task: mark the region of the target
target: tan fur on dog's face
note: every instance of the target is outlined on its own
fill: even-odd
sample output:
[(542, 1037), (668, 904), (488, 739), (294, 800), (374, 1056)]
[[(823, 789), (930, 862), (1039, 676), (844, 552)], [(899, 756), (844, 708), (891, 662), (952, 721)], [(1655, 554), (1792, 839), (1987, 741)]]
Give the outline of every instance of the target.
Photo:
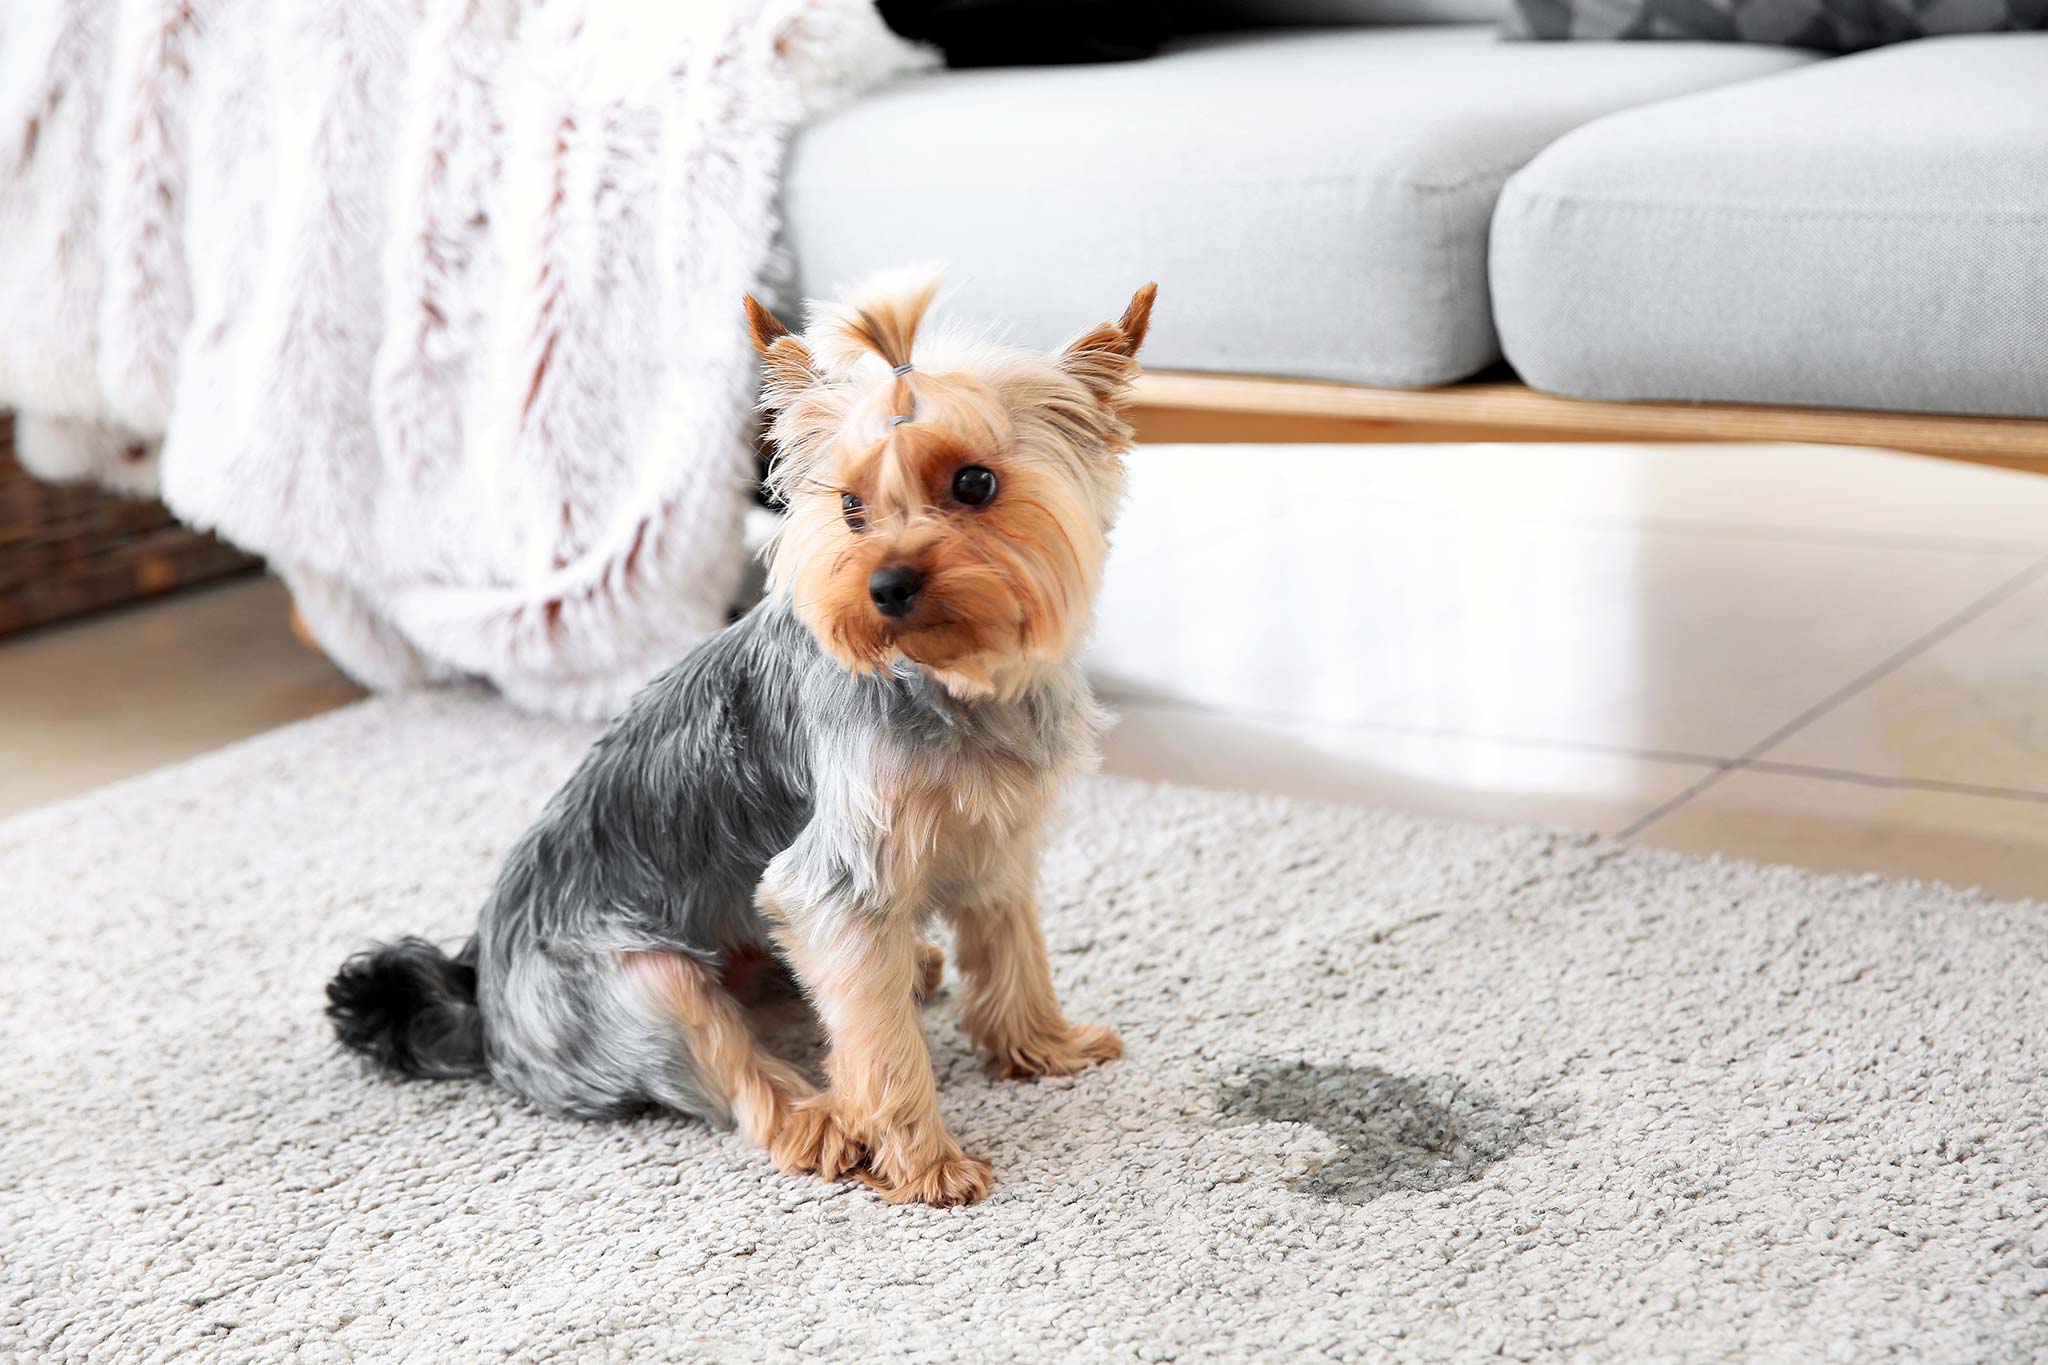
[[(856, 674), (905, 658), (925, 667), (957, 695), (1008, 693), (1075, 649), (1085, 629), (1121, 493), (1130, 431), (1121, 416), (1149, 318), (1155, 287), (1141, 289), (1120, 321), (1101, 325), (1052, 355), (940, 342), (913, 356), (913, 343), (937, 282), (883, 280), (846, 307), (814, 317), (809, 335), (799, 339), (751, 299), (746, 300), (755, 343), (768, 368), (764, 403), (776, 411), (771, 487), (788, 505), (783, 527), (771, 552), (771, 585), (790, 594), (794, 611), (828, 652)], [(908, 617), (892, 620), (876, 608), (869, 581), (879, 569), (912, 568), (924, 579)], [(975, 466), (992, 472), (997, 491), (984, 505), (968, 506), (953, 495), (958, 472)]]

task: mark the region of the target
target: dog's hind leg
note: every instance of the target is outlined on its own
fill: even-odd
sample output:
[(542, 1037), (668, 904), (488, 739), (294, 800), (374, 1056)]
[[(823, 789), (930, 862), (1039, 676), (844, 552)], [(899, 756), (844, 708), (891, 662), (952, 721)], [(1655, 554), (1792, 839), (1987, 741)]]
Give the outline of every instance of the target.
[[(718, 970), (683, 953), (635, 950), (618, 955), (622, 968), (637, 982), (652, 1003), (673, 1019), (690, 1059), (696, 1086), (710, 1100), (723, 1105), (744, 1137), (763, 1148), (773, 1148), (795, 1106), (815, 1093), (815, 1087), (793, 1066), (767, 1052), (758, 1041), (743, 1008), (723, 985)], [(848, 1151), (837, 1169), (821, 1172), (834, 1177), (858, 1158), (858, 1151)]]

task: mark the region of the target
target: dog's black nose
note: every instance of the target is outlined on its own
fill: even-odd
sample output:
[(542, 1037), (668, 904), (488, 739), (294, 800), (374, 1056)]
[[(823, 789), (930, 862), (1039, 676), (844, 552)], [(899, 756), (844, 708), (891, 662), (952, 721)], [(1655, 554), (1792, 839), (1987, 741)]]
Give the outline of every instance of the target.
[(907, 617), (913, 609), (916, 596), (924, 584), (923, 575), (913, 568), (906, 566), (890, 566), (874, 571), (869, 580), (870, 597), (881, 615), (895, 619)]

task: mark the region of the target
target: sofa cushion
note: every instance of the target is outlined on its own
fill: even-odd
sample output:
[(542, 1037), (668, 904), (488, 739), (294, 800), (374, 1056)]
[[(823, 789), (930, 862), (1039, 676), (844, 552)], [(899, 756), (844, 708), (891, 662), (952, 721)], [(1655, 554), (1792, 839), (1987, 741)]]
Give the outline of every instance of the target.
[(1686, 399), (2048, 417), (2048, 143), (2041, 121), (2048, 34), (1931, 39), (1828, 61), (1803, 70), (1612, 116), (1562, 138), (1511, 180), (1498, 206), (1492, 240), (1494, 311), (1509, 360), (1534, 386), (1567, 395), (1623, 399)]
[(1183, 45), (1152, 61), (1120, 66), (930, 73), (896, 84), (811, 127), (794, 145), (785, 188), (785, 218), (803, 292), (818, 297), (873, 269), (931, 257), (949, 262), (949, 282), (966, 313), (1011, 319), (1016, 341), (1049, 345), (1117, 310), (1136, 285), (1155, 278), (1163, 291), (1146, 358), (1154, 367), (1255, 372), (1414, 387), (1463, 378), (1498, 358), (1486, 282), (1486, 234), (1495, 196), (1505, 178), (1556, 136), (1606, 112), (1811, 61), (1795, 51), (1723, 45), (1505, 45), (1483, 27), (1261, 32)]

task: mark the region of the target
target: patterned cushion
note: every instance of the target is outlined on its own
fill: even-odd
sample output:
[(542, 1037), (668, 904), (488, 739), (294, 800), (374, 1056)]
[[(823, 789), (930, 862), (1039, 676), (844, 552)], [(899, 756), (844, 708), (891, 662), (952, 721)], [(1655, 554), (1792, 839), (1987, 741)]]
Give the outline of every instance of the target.
[(1513, 0), (1502, 30), (1507, 37), (1541, 39), (1682, 39), (1782, 44), (1837, 52), (1849, 52), (1914, 38), (1951, 34), (2048, 29), (2048, 0)]

